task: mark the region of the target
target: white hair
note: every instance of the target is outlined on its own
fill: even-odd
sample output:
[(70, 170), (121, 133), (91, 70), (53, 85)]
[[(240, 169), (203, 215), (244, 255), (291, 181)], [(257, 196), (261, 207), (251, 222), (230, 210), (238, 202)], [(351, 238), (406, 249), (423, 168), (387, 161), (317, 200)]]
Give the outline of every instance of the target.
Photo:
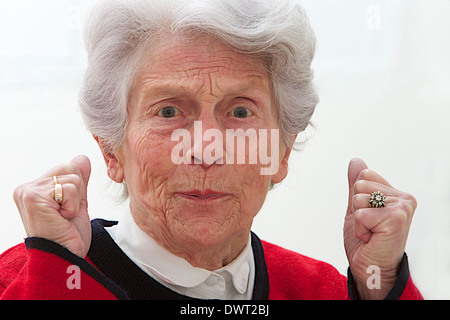
[(117, 150), (124, 140), (127, 126), (127, 104), (143, 50), (151, 50), (152, 44), (163, 36), (180, 34), (188, 32), (201, 32), (219, 39), (242, 54), (255, 55), (263, 59), (272, 82), (273, 94), (278, 108), (280, 132), (283, 140), (288, 146), (292, 146), (296, 135), (305, 130), (318, 102), (318, 97), (312, 85), (313, 74), (310, 66), (315, 52), (315, 36), (304, 11), (297, 1), (283, 0), (108, 0), (95, 7), (87, 21), (85, 39), (88, 56), (88, 65), (80, 95), (80, 106), (84, 121), (93, 135), (101, 137), (111, 152)]

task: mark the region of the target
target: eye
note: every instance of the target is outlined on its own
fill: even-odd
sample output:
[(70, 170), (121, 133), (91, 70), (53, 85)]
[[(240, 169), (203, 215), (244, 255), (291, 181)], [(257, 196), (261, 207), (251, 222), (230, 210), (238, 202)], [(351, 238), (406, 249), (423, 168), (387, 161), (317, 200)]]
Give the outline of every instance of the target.
[(231, 113), (234, 117), (239, 118), (245, 118), (250, 116), (254, 114), (248, 109), (240, 106), (233, 109)]
[(171, 106), (167, 106), (158, 111), (157, 115), (166, 118), (171, 118), (176, 116), (180, 113), (178, 109), (175, 107)]

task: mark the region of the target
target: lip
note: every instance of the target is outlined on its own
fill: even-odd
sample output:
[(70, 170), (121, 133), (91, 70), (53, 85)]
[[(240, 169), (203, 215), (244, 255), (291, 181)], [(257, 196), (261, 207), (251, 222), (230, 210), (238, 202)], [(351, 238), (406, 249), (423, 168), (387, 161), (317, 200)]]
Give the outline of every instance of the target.
[(185, 198), (196, 201), (211, 201), (223, 198), (229, 196), (229, 194), (227, 193), (219, 192), (207, 189), (205, 190), (200, 190), (196, 189), (194, 190), (178, 192), (174, 193), (176, 194), (184, 198)]

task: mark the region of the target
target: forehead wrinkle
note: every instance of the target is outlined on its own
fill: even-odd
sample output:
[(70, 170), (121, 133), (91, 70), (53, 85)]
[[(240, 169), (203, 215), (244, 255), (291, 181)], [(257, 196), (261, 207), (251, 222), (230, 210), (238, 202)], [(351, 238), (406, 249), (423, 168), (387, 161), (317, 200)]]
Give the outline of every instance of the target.
[(188, 75), (199, 75), (203, 73), (216, 73), (221, 76), (235, 76), (236, 73), (254, 73), (257, 69), (256, 64), (260, 65), (262, 61), (253, 57), (244, 55), (233, 50), (224, 44), (216, 43), (212, 43), (206, 37), (205, 41), (199, 42), (184, 41), (183, 39), (162, 42), (152, 50), (150, 51), (145, 60), (148, 62), (145, 69), (149, 70), (156, 69), (164, 70), (166, 72), (172, 72), (177, 73), (182, 72)]
[(208, 96), (216, 98), (221, 98), (225, 96), (235, 96), (244, 95), (250, 93), (260, 94), (266, 92), (270, 94), (270, 88), (267, 79), (258, 75), (250, 75), (246, 77), (238, 78), (236, 82), (219, 81), (222, 79), (212, 77), (210, 75), (206, 78), (189, 79), (184, 77), (178, 78), (162, 79), (158, 77), (145, 78), (142, 87), (142, 100), (154, 99), (190, 97), (203, 97)]
[(152, 77), (143, 79), (141, 87), (142, 96), (148, 99), (153, 97), (156, 99), (164, 97), (171, 98), (181, 98), (186, 96), (191, 97), (200, 95), (204, 90), (204, 81), (200, 79), (194, 81), (181, 77), (172, 78), (168, 79), (163, 79), (160, 77)]
[(142, 66), (138, 75), (138, 89), (147, 101), (152, 95), (160, 96), (164, 93), (178, 97), (182, 95), (210, 97), (218, 98), (219, 95), (229, 95), (246, 91), (271, 92), (268, 76), (262, 61), (236, 52), (225, 45), (216, 46), (212, 49), (203, 43), (199, 45), (190, 42), (186, 43), (181, 41), (176, 43), (172, 41), (163, 41), (155, 49), (150, 51), (144, 58)]
[[(242, 63), (240, 66), (236, 66), (236, 62), (230, 61), (232, 59), (220, 59), (214, 60), (208, 59), (208, 61), (179, 61), (163, 63), (159, 65), (159, 71), (164, 71), (163, 74), (169, 77), (178, 78), (195, 79), (205, 77), (204, 79), (211, 78), (212, 76), (218, 79), (225, 78), (241, 78), (255, 73), (254, 69), (247, 68), (243, 68)], [(160, 76), (161, 72), (159, 72)]]

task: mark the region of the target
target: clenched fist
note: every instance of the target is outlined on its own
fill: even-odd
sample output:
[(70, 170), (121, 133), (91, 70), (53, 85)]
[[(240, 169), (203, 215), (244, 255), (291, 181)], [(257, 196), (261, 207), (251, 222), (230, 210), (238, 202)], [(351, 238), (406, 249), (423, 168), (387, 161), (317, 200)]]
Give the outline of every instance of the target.
[[(14, 200), (18, 208), (28, 237), (38, 237), (53, 241), (63, 246), (83, 259), (87, 254), (91, 241), (91, 229), (90, 220), (88, 215), (87, 188), (91, 170), (90, 161), (86, 156), (77, 156), (69, 163), (55, 167), (33, 182), (26, 183), (16, 188), (14, 192)], [(55, 199), (55, 184), (53, 176), (56, 176), (58, 183), (62, 185), (63, 201), (59, 204)]]
[[(349, 202), (344, 227), (344, 243), (351, 271), (356, 281), (357, 289), (361, 299), (383, 299), (393, 286), (397, 278), (399, 264), (403, 256), (411, 223), (417, 204), (415, 199), (412, 195), (398, 190), (393, 187), (381, 176), (368, 168), (366, 164), (360, 159), (354, 159), (350, 162), (348, 170), (349, 190)], [(367, 268), (373, 265), (380, 268), (381, 285), (379, 290), (369, 290), (366, 282), (368, 277)], [(370, 194), (378, 191), (386, 195), (385, 206), (380, 208), (369, 208)]]

